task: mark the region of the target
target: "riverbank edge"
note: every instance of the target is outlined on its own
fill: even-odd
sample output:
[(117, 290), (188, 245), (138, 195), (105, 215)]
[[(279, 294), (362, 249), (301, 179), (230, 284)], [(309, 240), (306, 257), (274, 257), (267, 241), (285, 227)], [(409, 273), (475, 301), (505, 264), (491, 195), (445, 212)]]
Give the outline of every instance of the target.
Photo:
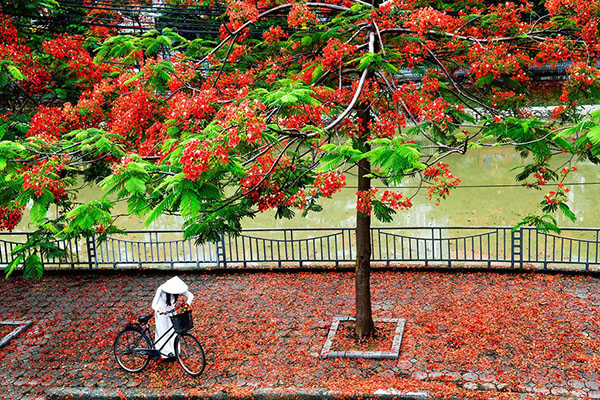
[[(53, 276), (70, 276), (74, 275), (91, 276), (107, 276), (124, 274), (129, 275), (170, 275), (179, 274), (184, 275), (188, 274), (211, 275), (246, 274), (277, 273), (285, 274), (304, 273), (342, 273), (355, 271), (355, 264), (341, 264), (337, 265), (321, 265), (299, 266), (298, 265), (262, 267), (251, 266), (247, 267), (235, 265), (224, 267), (211, 267), (195, 269), (180, 268), (109, 268), (96, 268), (44, 269), (44, 275)], [(482, 266), (481, 263), (477, 264), (453, 263), (450, 267), (446, 264), (398, 264), (372, 263), (371, 270), (375, 272), (387, 272), (391, 271), (404, 272), (468, 273), (528, 274), (565, 275), (582, 275), (600, 278), (600, 269), (587, 270), (583, 269), (572, 269), (529, 267), (512, 267), (508, 265), (500, 265)]]
[(182, 390), (170, 390), (159, 393), (145, 389), (125, 389), (72, 387), (68, 388), (60, 388), (54, 387), (46, 390), (47, 400), (121, 400), (125, 398), (129, 400), (160, 400), (164, 399), (179, 400), (437, 400), (425, 392), (389, 393), (367, 394), (343, 394), (319, 391), (301, 390), (291, 393), (280, 393), (267, 389), (258, 390), (248, 395), (237, 395), (223, 392), (212, 394), (190, 394)]

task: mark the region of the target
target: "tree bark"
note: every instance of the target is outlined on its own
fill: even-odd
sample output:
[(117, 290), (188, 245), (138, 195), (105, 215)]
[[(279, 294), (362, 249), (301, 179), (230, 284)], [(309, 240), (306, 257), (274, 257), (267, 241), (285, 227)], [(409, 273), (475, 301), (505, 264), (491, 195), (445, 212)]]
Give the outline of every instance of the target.
[[(357, 212), (356, 235), (357, 257), (355, 272), (355, 289), (356, 321), (355, 332), (358, 338), (361, 339), (371, 336), (374, 332), (374, 323), (372, 317), (372, 312), (370, 290), (370, 276), (371, 242), (370, 234), (371, 220), (371, 216)], [(358, 163), (358, 191), (369, 191), (371, 188), (371, 179), (365, 176), (370, 173), (370, 164), (368, 160), (364, 159)], [(362, 130), (361, 135), (364, 138), (368, 137), (368, 125), (371, 117), (369, 105), (362, 104), (358, 116), (362, 119), (361, 126)]]

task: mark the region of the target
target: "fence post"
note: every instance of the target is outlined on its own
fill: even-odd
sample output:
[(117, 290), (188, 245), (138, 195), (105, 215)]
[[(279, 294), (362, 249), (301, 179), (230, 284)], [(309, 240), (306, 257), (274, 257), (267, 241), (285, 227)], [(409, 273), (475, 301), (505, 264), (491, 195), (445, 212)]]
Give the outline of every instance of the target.
[(96, 252), (96, 246), (95, 237), (94, 235), (90, 237), (86, 237), (87, 251), (88, 261), (88, 265), (91, 270), (94, 266), (97, 265)]
[(511, 232), (511, 267), (514, 268), (515, 266), (515, 262), (519, 262), (519, 263), (522, 268), (522, 227), (518, 227), (520, 228)]
[(225, 234), (220, 234), (220, 240), (217, 244), (216, 250), (217, 252), (217, 267), (220, 268), (221, 266), (226, 269), (227, 265), (227, 262), (225, 248)]
[(435, 228), (431, 228), (431, 234), (432, 252), (432, 260), (435, 260)]

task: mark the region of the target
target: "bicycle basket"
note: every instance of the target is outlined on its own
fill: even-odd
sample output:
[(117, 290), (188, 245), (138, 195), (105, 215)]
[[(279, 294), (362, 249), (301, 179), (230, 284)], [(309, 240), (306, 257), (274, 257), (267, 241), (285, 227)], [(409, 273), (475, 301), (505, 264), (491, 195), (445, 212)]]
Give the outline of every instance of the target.
[(182, 333), (192, 329), (193, 325), (192, 311), (186, 311), (182, 313), (170, 316), (171, 321), (173, 325), (174, 331), (178, 333)]

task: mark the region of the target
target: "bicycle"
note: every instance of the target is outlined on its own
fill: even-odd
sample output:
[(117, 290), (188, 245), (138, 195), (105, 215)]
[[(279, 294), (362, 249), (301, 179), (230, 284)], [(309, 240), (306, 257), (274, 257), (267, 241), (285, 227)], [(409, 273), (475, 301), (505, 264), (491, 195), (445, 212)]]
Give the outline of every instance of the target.
[(159, 343), (167, 334), (171, 334), (160, 348), (156, 349), (148, 322), (152, 319), (153, 315), (140, 316), (137, 323), (127, 324), (123, 330), (116, 337), (113, 346), (114, 353), (118, 365), (126, 371), (132, 373), (140, 372), (148, 365), (150, 360), (158, 360), (162, 350), (171, 339), (176, 335), (174, 345), (175, 355), (179, 363), (186, 372), (192, 376), (196, 377), (201, 375), (205, 367), (205, 353), (198, 339), (188, 332), (193, 326), (193, 322), (190, 311), (178, 315), (172, 311), (168, 313), (173, 325), (157, 339)]

